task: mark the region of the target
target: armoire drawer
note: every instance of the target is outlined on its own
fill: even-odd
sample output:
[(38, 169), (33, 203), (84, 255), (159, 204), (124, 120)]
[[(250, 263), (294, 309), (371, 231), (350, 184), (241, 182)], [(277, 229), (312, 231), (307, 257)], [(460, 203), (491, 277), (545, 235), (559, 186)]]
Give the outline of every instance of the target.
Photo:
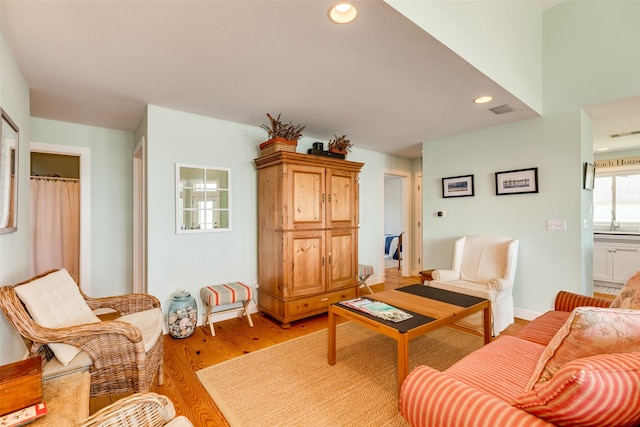
[(286, 302), (287, 308), (288, 316), (295, 316), (306, 313), (315, 312), (322, 312), (328, 310), (329, 305), (343, 300), (355, 298), (356, 296), (356, 288), (348, 288), (328, 293), (300, 299)]

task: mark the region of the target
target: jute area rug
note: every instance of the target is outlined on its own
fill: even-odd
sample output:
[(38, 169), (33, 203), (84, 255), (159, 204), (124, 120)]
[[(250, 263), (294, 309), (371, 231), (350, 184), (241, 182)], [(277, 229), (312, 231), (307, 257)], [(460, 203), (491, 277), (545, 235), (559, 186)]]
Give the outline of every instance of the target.
[[(327, 329), (226, 361), (198, 371), (197, 376), (232, 427), (271, 427), (282, 426), (293, 427), (378, 426), (391, 427), (409, 425), (398, 412), (397, 375), (397, 348), (395, 340), (348, 321), (337, 327), (337, 363), (333, 367), (327, 364)], [(445, 327), (410, 341), (410, 370), (419, 365), (427, 365), (442, 371), (483, 344), (483, 338)]]

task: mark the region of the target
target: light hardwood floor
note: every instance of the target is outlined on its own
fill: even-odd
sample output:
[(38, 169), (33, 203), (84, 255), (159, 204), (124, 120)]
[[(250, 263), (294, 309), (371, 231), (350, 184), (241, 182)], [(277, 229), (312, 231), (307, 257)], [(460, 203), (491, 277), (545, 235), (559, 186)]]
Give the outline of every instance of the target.
[[(216, 337), (211, 337), (208, 326), (199, 327), (191, 337), (180, 340), (172, 339), (169, 335), (164, 335), (164, 366), (165, 380), (163, 386), (153, 385), (151, 391), (165, 395), (172, 400), (179, 415), (185, 415), (196, 426), (229, 426), (224, 417), (196, 377), (195, 372), (201, 369), (251, 352), (323, 329), (327, 327), (327, 314), (320, 315), (294, 322), (290, 329), (282, 329), (279, 322), (267, 316), (256, 314), (252, 315), (254, 327), (250, 327), (245, 319), (233, 319), (216, 323)], [(385, 270), (385, 283), (371, 286), (375, 292), (420, 282), (418, 277), (402, 277), (395, 267)], [(123, 396), (95, 397), (91, 401), (91, 413), (114, 401)], [(518, 319), (503, 334), (512, 335), (529, 322)], [(238, 381), (254, 381), (249, 372), (244, 378), (238, 378)]]

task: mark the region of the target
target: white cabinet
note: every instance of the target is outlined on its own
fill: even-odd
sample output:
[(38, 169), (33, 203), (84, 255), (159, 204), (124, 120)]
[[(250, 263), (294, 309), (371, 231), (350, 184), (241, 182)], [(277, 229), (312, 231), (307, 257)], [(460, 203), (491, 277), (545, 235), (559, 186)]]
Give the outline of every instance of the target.
[(640, 270), (640, 245), (634, 244), (630, 244), (602, 242), (594, 242), (593, 251), (593, 279), (596, 280), (624, 284), (636, 271)]

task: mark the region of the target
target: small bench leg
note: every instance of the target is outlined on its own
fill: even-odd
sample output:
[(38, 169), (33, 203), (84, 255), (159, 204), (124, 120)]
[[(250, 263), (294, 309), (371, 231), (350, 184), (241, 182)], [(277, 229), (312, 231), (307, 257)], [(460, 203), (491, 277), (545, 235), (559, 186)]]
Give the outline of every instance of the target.
[(368, 289), (371, 294), (373, 294), (374, 293), (372, 289), (370, 287), (366, 282), (366, 278), (361, 281), (361, 285), (363, 285)]
[(212, 308), (211, 306), (206, 306), (208, 307), (207, 312), (206, 318), (210, 328), (211, 335), (214, 336), (215, 336), (214, 324), (211, 316)]
[(242, 315), (246, 315), (247, 317), (248, 322), (251, 328), (252, 327), (254, 326), (253, 323), (249, 310), (249, 306), (251, 302), (251, 300), (247, 300), (244, 304), (244, 308), (242, 312), (240, 317), (242, 317)]

